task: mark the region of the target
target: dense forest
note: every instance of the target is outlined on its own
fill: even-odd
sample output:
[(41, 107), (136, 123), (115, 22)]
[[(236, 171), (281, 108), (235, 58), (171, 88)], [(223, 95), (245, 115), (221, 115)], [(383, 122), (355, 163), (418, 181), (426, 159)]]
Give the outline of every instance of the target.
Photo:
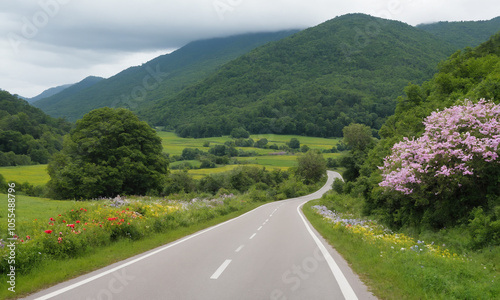
[[(171, 53), (160, 56), (140, 66), (131, 67), (105, 80), (94, 77), (90, 77), (58, 94), (35, 102), (35, 106), (40, 108), (53, 117), (63, 117), (73, 122), (81, 118), (87, 113), (94, 109), (104, 107), (120, 107), (127, 108), (135, 112), (144, 109), (144, 105), (152, 101), (169, 99), (188, 85), (195, 83), (217, 70), (220, 66), (257, 47), (271, 41), (279, 40), (296, 32), (296, 30), (274, 32), (243, 34), (229, 37), (195, 41)], [(147, 110), (141, 114), (143, 118), (148, 115)]]
[(476, 47), (487, 40), (500, 29), (500, 16), (493, 19), (485, 21), (472, 21), (450, 22), (441, 22), (417, 25), (417, 28), (424, 30), (451, 44), (455, 45), (459, 49), (470, 47)]
[(428, 33), (398, 21), (391, 21), (360, 14), (352, 14), (339, 17), (276, 42), (269, 43), (223, 66), (220, 71), (200, 83), (187, 88), (171, 100), (158, 102), (153, 108), (150, 120), (153, 124), (173, 127), (180, 136), (203, 137), (229, 134), (233, 128), (243, 127), (253, 133), (299, 134), (325, 137), (342, 136), (342, 128), (353, 122), (366, 124), (375, 130), (380, 128), (387, 117), (394, 113), (395, 100), (409, 82), (420, 83), (430, 78), (435, 72), (437, 63), (455, 51), (453, 46), (445, 43)]
[[(430, 80), (420, 85), (410, 85), (405, 88), (406, 95), (398, 98), (395, 114), (388, 119), (379, 132), (382, 138), (376, 146), (369, 147), (360, 153), (351, 153), (357, 160), (356, 164), (345, 165), (360, 177), (352, 178), (346, 191), (365, 198), (365, 213), (379, 215), (392, 226), (415, 226), (419, 228), (440, 228), (461, 225), (473, 236), (473, 244), (478, 247), (500, 242), (500, 210), (499, 193), (500, 168), (496, 158), (498, 154), (498, 133), (489, 133), (498, 130), (498, 110), (493, 103), (500, 103), (500, 32), (486, 42), (473, 49), (469, 48), (457, 52), (439, 65), (439, 72)], [(399, 176), (402, 169), (401, 165), (391, 173), (387, 173), (389, 162), (402, 154), (398, 154), (403, 147), (417, 147), (412, 150), (407, 148), (408, 160), (420, 159), (431, 154), (410, 154), (414, 151), (431, 151), (432, 147), (441, 147), (435, 159), (431, 160), (425, 168), (415, 173), (409, 183), (397, 191), (387, 190), (389, 176)], [(476, 143), (487, 139), (486, 150), (479, 151), (479, 146), (467, 146), (472, 142)], [(456, 122), (456, 129), (445, 127)], [(417, 144), (424, 140), (428, 141), (426, 146)], [(457, 146), (453, 146), (458, 139), (463, 139)], [(467, 127), (472, 120), (478, 124)], [(455, 156), (470, 153), (460, 159)]]
[(61, 119), (57, 120), (47, 115), (39, 109), (32, 106), (27, 102), (5, 91), (0, 91), (0, 166), (9, 166), (35, 164), (37, 163), (46, 164), (52, 154), (62, 149), (62, 136), (69, 132), (72, 125)]

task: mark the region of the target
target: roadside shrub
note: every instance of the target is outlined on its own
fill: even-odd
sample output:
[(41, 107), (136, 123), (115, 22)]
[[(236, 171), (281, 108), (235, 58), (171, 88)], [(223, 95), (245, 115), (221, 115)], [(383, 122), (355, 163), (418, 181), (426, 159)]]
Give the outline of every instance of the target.
[(461, 223), (467, 223), (469, 215), (474, 208), (481, 207), (487, 215), (491, 213), (494, 207), (500, 205), (500, 158), (500, 139), (500, 105), (482, 100), (475, 104), (467, 100), (462, 104), (440, 111), (434, 112), (424, 121), (425, 131), (422, 137), (415, 139), (407, 139), (395, 145), (392, 150), (392, 154), (385, 158), (382, 170), (383, 181), (379, 185), (386, 190), (382, 195), (377, 195), (378, 207), (383, 210), (391, 223), (402, 225), (423, 225), (435, 228), (441, 228)]
[(337, 178), (336, 177), (332, 185), (332, 189), (339, 194), (342, 194), (343, 192), (344, 183), (341, 179)]
[(468, 227), (471, 237), (471, 247), (478, 249), (483, 247), (488, 246), (500, 245), (500, 206), (495, 206), (493, 214), (487, 215), (481, 207), (475, 208), (471, 213), (472, 220), (470, 219)]

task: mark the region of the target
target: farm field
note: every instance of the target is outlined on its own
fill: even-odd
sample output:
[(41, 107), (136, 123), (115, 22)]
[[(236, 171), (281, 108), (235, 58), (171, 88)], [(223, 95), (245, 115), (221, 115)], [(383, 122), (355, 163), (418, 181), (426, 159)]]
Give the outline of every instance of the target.
[[(237, 149), (256, 152), (259, 156), (247, 157), (237, 157), (239, 164), (221, 166), (217, 168), (201, 169), (192, 169), (187, 172), (195, 179), (199, 179), (209, 174), (219, 173), (229, 171), (241, 165), (252, 166), (263, 166), (269, 169), (281, 169), (285, 170), (296, 165), (297, 155), (271, 155), (271, 153), (279, 152), (279, 150), (248, 147), (237, 147)], [(181, 138), (170, 132), (159, 131), (158, 134), (162, 140), (162, 144), (165, 152), (171, 155), (181, 155), (184, 148), (197, 148), (207, 153), (208, 148), (203, 146), (204, 142), (209, 142), (210, 146), (221, 145), (228, 141), (232, 140), (230, 136), (197, 139), (191, 138)], [(48, 182), (50, 178), (46, 171), (47, 165), (33, 165), (30, 166), (0, 167), (0, 173), (5, 179), (8, 182), (14, 181), (18, 183), (22, 183), (27, 182), (35, 186), (44, 185)], [(288, 135), (280, 135), (267, 134), (263, 135), (251, 135), (250, 137), (255, 141), (265, 138), (269, 141), (269, 145), (275, 144), (279, 146), (284, 146), (290, 139), (295, 138), (299, 139), (301, 145), (306, 145), (313, 149), (330, 149), (338, 144), (341, 139), (333, 139)], [(324, 153), (325, 159), (339, 157), (341, 153)], [(199, 168), (200, 162), (196, 161), (184, 161)], [(172, 167), (183, 162), (182, 160), (171, 164)]]
[[(196, 139), (192, 138), (182, 138), (177, 136), (172, 132), (159, 131), (158, 134), (162, 141), (164, 152), (168, 153), (171, 155), (181, 155), (184, 148), (197, 148), (203, 151), (208, 151), (208, 147), (203, 147), (204, 142), (209, 142), (211, 146), (216, 145), (221, 145), (232, 138), (228, 136)], [(265, 138), (268, 140), (268, 145), (272, 145), (275, 144), (279, 146), (283, 146), (293, 138), (297, 138), (301, 143), (301, 145), (307, 145), (312, 149), (330, 149), (335, 146), (340, 142), (341, 138), (334, 138), (336, 139), (288, 135), (260, 134), (262, 135), (253, 135), (249, 136), (255, 141)], [(277, 150), (270, 149), (248, 148), (237, 147), (237, 149), (249, 150), (257, 152), (259, 154), (267, 154), (277, 152)]]
[(46, 169), (48, 165), (43, 164), (39, 165), (20, 166), (8, 167), (0, 167), (0, 173), (8, 183), (14, 181), (18, 183), (22, 183), (27, 182), (35, 186), (44, 185), (48, 182), (50, 178), (48, 174)]

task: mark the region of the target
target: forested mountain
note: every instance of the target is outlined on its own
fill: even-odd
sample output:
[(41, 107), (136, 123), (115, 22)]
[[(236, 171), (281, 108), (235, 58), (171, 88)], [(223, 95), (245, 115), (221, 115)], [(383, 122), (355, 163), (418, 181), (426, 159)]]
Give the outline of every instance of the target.
[(61, 119), (57, 120), (47, 115), (39, 109), (32, 106), (26, 101), (12, 95), (5, 91), (0, 91), (0, 166), (21, 165), (25, 165), (35, 163), (47, 163), (51, 154), (62, 149), (62, 136), (70, 131), (71, 125)]
[(32, 103), (45, 98), (52, 96), (61, 92), (72, 85), (73, 84), (68, 84), (59, 86), (56, 87), (50, 88), (44, 91), (40, 94), (34, 97), (30, 98), (26, 98), (24, 99), (30, 103)]
[(184, 90), (171, 100), (159, 102), (150, 110), (154, 112), (150, 120), (155, 124), (173, 127), (180, 136), (204, 137), (230, 133), (232, 128), (243, 127), (253, 133), (302, 134), (312, 136), (341, 136), (343, 127), (353, 122), (365, 124), (378, 130), (387, 117), (394, 113), (395, 100), (409, 82), (420, 83), (430, 78), (436, 71), (437, 63), (455, 51), (455, 47), (424, 31), (400, 22), (381, 19), (361, 14), (348, 14), (302, 31), (282, 40), (265, 45), (225, 65), (217, 72), (203, 81)]
[(88, 101), (84, 99), (80, 99), (68, 102), (68, 99), (71, 99), (81, 93), (85, 93), (94, 86), (105, 79), (101, 77), (90, 76), (77, 83), (49, 97), (44, 98), (32, 103), (36, 107), (40, 108), (46, 113), (54, 117), (63, 117), (71, 120), (70, 116), (66, 115), (67, 111), (87, 109)]
[(454, 105), (457, 101), (465, 99), (476, 100), (483, 98), (500, 102), (500, 33), (497, 33), (481, 45), (473, 49), (469, 48), (456, 52), (439, 65), (439, 72), (435, 74), (431, 80), (425, 82), (421, 85), (408, 85), (405, 89), (405, 95), (399, 98), (394, 115), (388, 118), (387, 122), (381, 127), (380, 134), (382, 139), (372, 154), (373, 158), (365, 167), (365, 175), (377, 170), (376, 166), (382, 164), (382, 158), (388, 154), (392, 145), (406, 137), (420, 136), (424, 130), (423, 120), (434, 111), (443, 109)]
[(278, 32), (245, 34), (229, 37), (195, 41), (169, 54), (160, 56), (140, 66), (129, 68), (108, 79), (102, 80), (91, 87), (75, 92), (68, 89), (54, 96), (39, 101), (34, 104), (53, 117), (64, 117), (71, 121), (75, 121), (91, 110), (105, 106), (112, 107), (124, 107), (136, 111), (149, 101), (161, 99), (168, 99), (185, 87), (197, 82), (212, 73), (222, 65), (253, 49), (270, 41), (278, 40), (297, 32), (296, 30)]
[(417, 27), (430, 33), (445, 41), (446, 41), (456, 46), (460, 49), (467, 47), (475, 47), (488, 40), (491, 36), (500, 31), (500, 17), (495, 18), (487, 21), (473, 21), (451, 22), (439, 22), (435, 23), (418, 25)]

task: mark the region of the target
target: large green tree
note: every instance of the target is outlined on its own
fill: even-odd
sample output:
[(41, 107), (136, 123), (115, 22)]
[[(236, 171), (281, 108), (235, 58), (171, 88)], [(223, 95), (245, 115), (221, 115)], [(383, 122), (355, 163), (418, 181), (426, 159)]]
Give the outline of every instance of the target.
[(321, 153), (316, 150), (309, 150), (307, 153), (299, 155), (297, 158), (298, 164), (295, 172), (298, 177), (302, 179), (305, 184), (310, 184), (315, 183), (321, 179), (325, 175), (327, 170), (326, 161)]
[(76, 127), (65, 138), (62, 151), (54, 156), (48, 165), (48, 171), (51, 178), (48, 184), (54, 198), (67, 199), (88, 199), (100, 197), (111, 197), (121, 194), (137, 194), (142, 195), (159, 191), (163, 188), (168, 172), (168, 160), (162, 152), (161, 140), (147, 123), (140, 121), (130, 110), (122, 109), (100, 108), (89, 113), (76, 123)]

